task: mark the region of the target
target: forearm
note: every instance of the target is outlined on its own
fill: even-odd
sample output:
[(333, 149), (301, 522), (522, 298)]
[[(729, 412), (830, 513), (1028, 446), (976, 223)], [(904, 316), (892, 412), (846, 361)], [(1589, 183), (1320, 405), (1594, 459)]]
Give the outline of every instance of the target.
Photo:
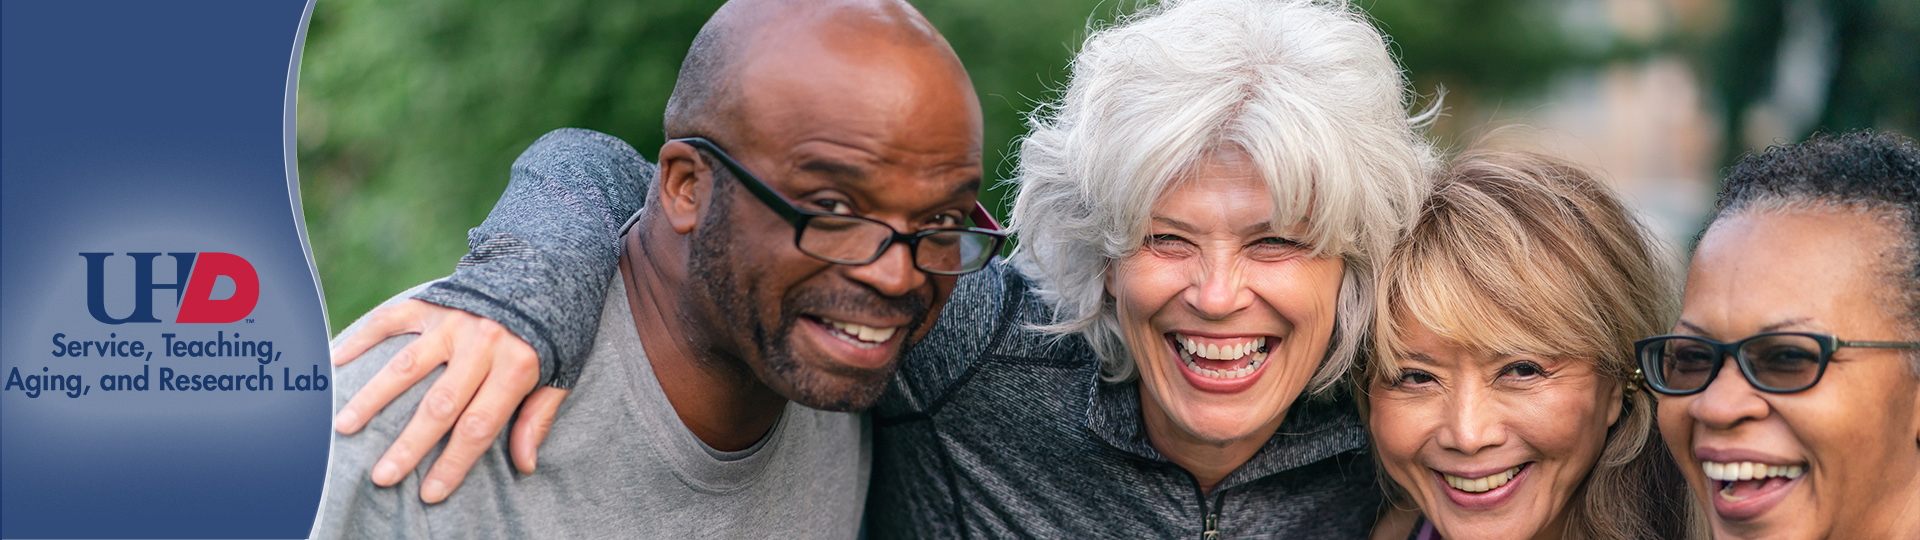
[(416, 295), (417, 299), (479, 315), (500, 323), (534, 348), (541, 360), (541, 382), (570, 389), (591, 345), (608, 281), (617, 267), (619, 227), (639, 208), (656, 170), (628, 145), (609, 135), (578, 129), (561, 129), (542, 137), (516, 160), (506, 193), (483, 223), (469, 232), (470, 252), (461, 261), (453, 275)]

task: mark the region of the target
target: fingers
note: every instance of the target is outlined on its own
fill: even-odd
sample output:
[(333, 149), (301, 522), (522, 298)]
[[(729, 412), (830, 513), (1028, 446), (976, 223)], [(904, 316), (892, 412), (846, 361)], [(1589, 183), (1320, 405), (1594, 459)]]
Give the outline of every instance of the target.
[(400, 303), (376, 309), (358, 331), (346, 337), (330, 353), (331, 365), (340, 366), (348, 363), (379, 343), (392, 336), (409, 333), (420, 333), (432, 311), (419, 308), (431, 305), (417, 300), (407, 300)]
[[(335, 417), (334, 424), (336, 431), (342, 434), (352, 434), (358, 431), (376, 414), (395, 398), (420, 381), (436, 366), (447, 361), (450, 355), (448, 340), (424, 337), (414, 341), (390, 358), (386, 366), (377, 373), (356, 393)], [(354, 337), (371, 333), (356, 333)]]
[(549, 433), (560, 405), (570, 390), (547, 386), (542, 386), (534, 391), (522, 405), (521, 410), (510, 437), (510, 452), (516, 468), (521, 474), (532, 474), (535, 469), (538, 448)]
[(496, 362), (496, 369), (487, 375), (484, 383), (455, 426), (444, 450), (437, 459), (422, 483), (421, 497), (424, 502), (431, 504), (440, 502), (459, 486), (473, 465), (491, 446), (518, 404), (536, 385), (539, 374), (539, 367), (537, 361), (508, 367), (502, 365), (516, 362)]
[[(377, 311), (355, 334), (347, 337), (334, 352), (336, 365), (345, 363), (392, 335), (421, 331), (423, 336), (402, 349), (352, 397), (335, 420), (336, 430), (347, 435), (361, 430), (376, 413), (443, 363), (448, 367), (428, 390), (405, 428), (374, 466), (370, 476), (375, 485), (392, 486), (405, 477), (444, 436), (448, 443), (422, 482), (421, 497), (427, 504), (444, 501), (492, 444), (521, 400), (539, 383), (540, 361), (531, 347), (496, 322), (460, 311), (412, 300)], [(543, 437), (564, 391), (546, 408), (540, 434), (531, 440), (535, 448)]]
[[(490, 349), (470, 348), (460, 352), (460, 357), (452, 359), (439, 379), (430, 387), (415, 413), (396, 441), (374, 466), (371, 476), (374, 484), (385, 487), (393, 485), (418, 464), (425, 454), (449, 430), (457, 416), (466, 406), (486, 376), (491, 357)], [(431, 486), (423, 483), (423, 490)]]

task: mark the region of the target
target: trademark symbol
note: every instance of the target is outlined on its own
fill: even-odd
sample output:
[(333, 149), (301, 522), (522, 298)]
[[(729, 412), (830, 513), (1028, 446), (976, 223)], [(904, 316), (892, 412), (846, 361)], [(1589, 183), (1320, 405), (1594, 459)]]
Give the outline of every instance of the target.
[(249, 318), (244, 320), (245, 323), (255, 323), (254, 319)]

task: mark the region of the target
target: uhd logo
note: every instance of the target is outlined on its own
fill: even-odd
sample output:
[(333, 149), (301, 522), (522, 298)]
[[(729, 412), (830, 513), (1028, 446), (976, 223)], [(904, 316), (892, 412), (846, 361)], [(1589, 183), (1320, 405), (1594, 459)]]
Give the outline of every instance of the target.
[[(116, 319), (107, 314), (104, 296), (105, 262), (114, 253), (79, 253), (87, 260), (88, 280), (88, 308), (91, 315), (102, 323), (110, 324), (162, 322), (153, 315), (153, 293), (159, 289), (173, 289), (175, 293), (178, 310), (175, 323), (228, 323), (240, 320), (251, 314), (258, 301), (260, 291), (257, 273), (250, 263), (237, 255), (213, 252), (197, 253), (164, 253), (173, 259), (177, 269), (175, 283), (154, 283), (154, 261), (162, 253), (126, 253), (134, 261), (134, 309), (129, 315)], [(221, 299), (212, 298), (216, 284), (221, 276), (229, 278), (234, 284), (233, 294)]]

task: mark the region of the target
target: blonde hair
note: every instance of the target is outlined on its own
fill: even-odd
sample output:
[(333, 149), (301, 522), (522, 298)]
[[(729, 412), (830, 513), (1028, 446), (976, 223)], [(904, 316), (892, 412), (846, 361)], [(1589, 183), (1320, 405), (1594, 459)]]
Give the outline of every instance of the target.
[(1112, 296), (1104, 288), (1111, 263), (1141, 247), (1153, 203), (1198, 163), (1224, 148), (1243, 151), (1268, 186), (1276, 229), (1302, 224), (1317, 255), (1343, 257), (1345, 265), (1331, 347), (1309, 387), (1314, 393), (1335, 384), (1350, 369), (1372, 323), (1371, 260), (1386, 252), (1411, 223), (1437, 160), (1409, 117), (1407, 83), (1380, 33), (1344, 0), (1170, 0), (1146, 6), (1114, 26), (1092, 32), (1073, 62), (1071, 81), (1058, 101), (1041, 106), (1030, 118), (1031, 133), (1022, 140), (1010, 226), (1022, 241), (1014, 260), (1057, 315), (1042, 331), (1083, 335), (1102, 361), (1103, 379), (1122, 382), (1135, 376), (1134, 359), (1123, 339)]
[(1401, 372), (1398, 360), (1413, 353), (1403, 339), (1407, 328), (1421, 327), (1448, 341), (1493, 353), (1591, 359), (1601, 377), (1625, 385), (1623, 413), (1607, 433), (1603, 452), (1570, 504), (1566, 538), (1621, 539), (1662, 538), (1685, 533), (1686, 509), (1691, 499), (1654, 427), (1654, 397), (1632, 381), (1636, 370), (1633, 341), (1658, 333), (1670, 323), (1677, 294), (1672, 270), (1644, 228), (1604, 185), (1577, 165), (1534, 153), (1481, 151), (1464, 155), (1434, 183), (1434, 191), (1414, 227), (1381, 266), (1375, 330), (1377, 353), (1356, 379), (1363, 390), (1373, 382), (1397, 380)]

